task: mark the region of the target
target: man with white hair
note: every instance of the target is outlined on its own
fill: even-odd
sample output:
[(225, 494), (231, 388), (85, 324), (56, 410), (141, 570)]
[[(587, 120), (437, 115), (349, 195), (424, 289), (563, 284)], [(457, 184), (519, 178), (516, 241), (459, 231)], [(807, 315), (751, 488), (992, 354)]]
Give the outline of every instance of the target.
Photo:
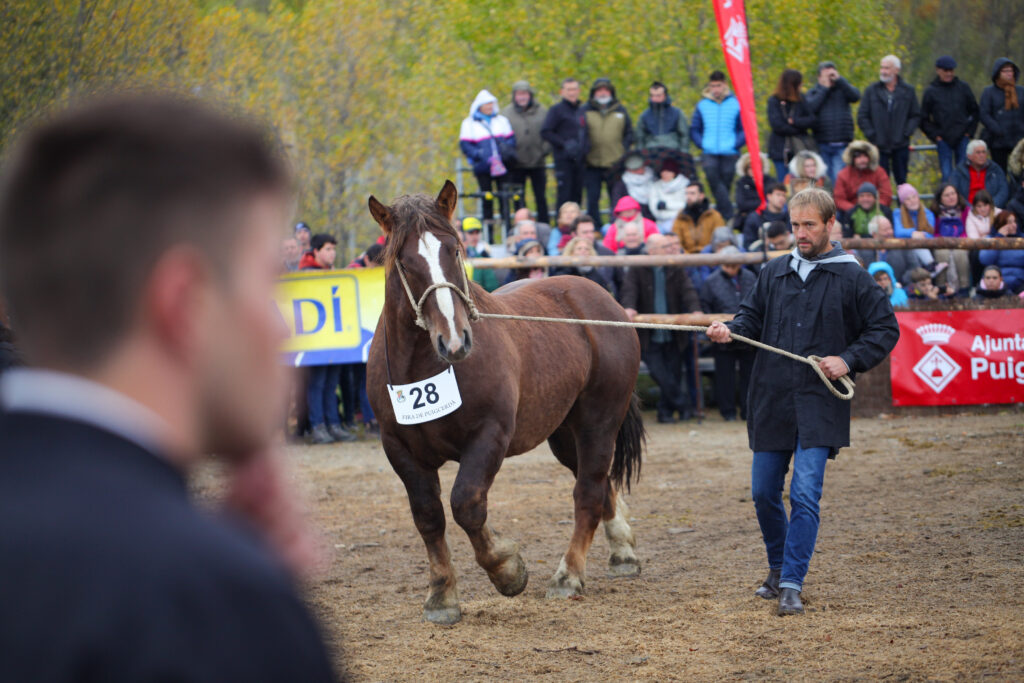
[(910, 138), (922, 119), (915, 89), (900, 78), (901, 62), (895, 55), (888, 55), (881, 59), (879, 80), (866, 88), (858, 110), (857, 123), (869, 141), (877, 147), (880, 153), (880, 166), (895, 179), (897, 185), (906, 183)]
[(961, 195), (967, 198), (969, 203), (973, 203), (976, 193), (981, 190), (988, 190), (996, 207), (1005, 208), (1009, 197), (1009, 188), (1004, 170), (989, 158), (989, 151), (986, 141), (976, 139), (967, 144), (966, 158), (956, 166), (950, 181)]
[[(903, 283), (905, 274), (923, 265), (915, 250), (903, 249), (880, 249), (876, 250), (862, 249), (856, 251), (856, 255), (865, 263), (886, 262), (893, 270), (895, 281)], [(876, 215), (869, 220), (867, 227), (870, 236), (875, 239), (890, 239), (894, 237), (893, 225), (890, 219), (884, 215)]]

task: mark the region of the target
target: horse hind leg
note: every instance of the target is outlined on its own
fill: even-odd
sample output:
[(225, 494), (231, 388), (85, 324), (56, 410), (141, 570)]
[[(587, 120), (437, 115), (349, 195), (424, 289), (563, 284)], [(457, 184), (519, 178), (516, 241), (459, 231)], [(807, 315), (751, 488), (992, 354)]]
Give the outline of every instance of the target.
[(605, 535), (610, 547), (609, 568), (609, 576), (614, 577), (637, 576), (641, 570), (641, 564), (636, 552), (636, 541), (635, 536), (627, 521), (629, 512), (624, 500), (617, 493), (614, 488), (609, 485), (606, 497), (604, 524)]

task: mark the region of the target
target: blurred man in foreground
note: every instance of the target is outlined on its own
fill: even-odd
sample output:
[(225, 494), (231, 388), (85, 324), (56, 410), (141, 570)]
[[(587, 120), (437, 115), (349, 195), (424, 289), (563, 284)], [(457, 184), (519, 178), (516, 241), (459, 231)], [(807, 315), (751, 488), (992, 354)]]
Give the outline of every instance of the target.
[[(269, 443), (282, 411), (282, 370), (276, 359), (284, 333), (270, 304), (280, 263), (278, 237), (287, 217), (289, 182), (283, 163), (269, 148), (263, 131), (183, 100), (131, 95), (60, 115), (27, 134), (7, 166), (0, 194), (0, 285), (28, 367), (7, 372), (0, 383), (0, 661), (5, 680), (329, 681), (334, 678), (317, 626), (295, 591), (290, 572), (308, 566), (312, 550)], [(229, 518), (217, 518), (189, 502), (187, 475), (212, 452), (227, 467)]]

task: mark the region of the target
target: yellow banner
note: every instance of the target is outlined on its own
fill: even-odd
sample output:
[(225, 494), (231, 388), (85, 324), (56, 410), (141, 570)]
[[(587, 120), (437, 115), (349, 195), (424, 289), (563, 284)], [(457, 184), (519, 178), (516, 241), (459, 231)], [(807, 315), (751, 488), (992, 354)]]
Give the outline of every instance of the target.
[(322, 271), (313, 270), (287, 274), (280, 279), (275, 297), (275, 305), (289, 332), (289, 337), (282, 349), (289, 365), (301, 366), (366, 362), (370, 343), (384, 304), (384, 267)]

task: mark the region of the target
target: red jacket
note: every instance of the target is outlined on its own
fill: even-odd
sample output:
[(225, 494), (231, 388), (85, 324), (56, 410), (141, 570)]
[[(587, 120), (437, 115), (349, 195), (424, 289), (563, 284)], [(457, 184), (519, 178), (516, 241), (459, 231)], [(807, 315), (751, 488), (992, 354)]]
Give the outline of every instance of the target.
[(313, 251), (310, 250), (303, 253), (298, 266), (298, 270), (319, 269), (326, 269), (318, 263)]
[(861, 185), (866, 182), (872, 183), (878, 189), (879, 203), (887, 207), (892, 203), (892, 190), (889, 178), (884, 169), (877, 167), (861, 172), (851, 165), (847, 165), (837, 175), (834, 190), (834, 198), (838, 209), (842, 211), (851, 211), (857, 202), (857, 192)]

